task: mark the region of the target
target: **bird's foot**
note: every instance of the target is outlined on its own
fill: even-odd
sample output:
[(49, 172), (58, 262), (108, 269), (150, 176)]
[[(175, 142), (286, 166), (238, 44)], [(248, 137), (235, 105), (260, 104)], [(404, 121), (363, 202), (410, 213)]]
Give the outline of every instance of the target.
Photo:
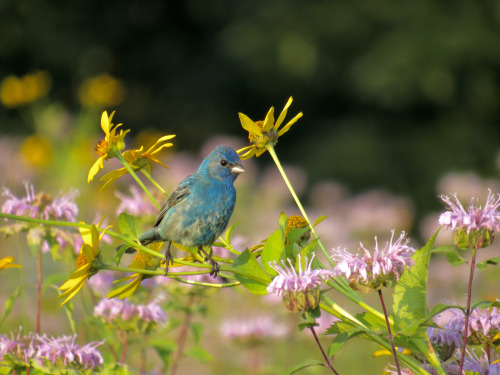
[(199, 249), (203, 256), (205, 261), (209, 263), (211, 265), (211, 269), (210, 276), (214, 277), (215, 279), (220, 271), (219, 264), (203, 249), (201, 248)]
[(166, 267), (165, 273), (165, 277), (168, 273), (169, 265), (170, 262), (173, 266), (174, 262), (174, 260), (172, 255), (170, 251), (170, 248), (171, 242), (169, 242), (167, 248), (165, 255), (165, 264), (166, 262), (165, 269)]

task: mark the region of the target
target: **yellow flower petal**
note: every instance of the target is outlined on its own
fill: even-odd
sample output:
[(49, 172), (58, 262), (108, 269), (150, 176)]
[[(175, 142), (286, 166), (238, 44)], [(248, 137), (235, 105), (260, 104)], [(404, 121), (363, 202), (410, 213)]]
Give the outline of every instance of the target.
[(58, 288), (61, 290), (71, 289), (73, 287), (77, 284), (78, 284), (81, 279), (85, 280), (88, 276), (88, 272), (87, 272), (91, 265), (89, 264), (85, 264), (85, 265), (79, 268), (74, 272), (70, 275), (69, 279), (62, 285)]
[(7, 257), (0, 259), (0, 269), (15, 268), (23, 268), (19, 265), (15, 264), (9, 264), (11, 263), (15, 260), (14, 257), (10, 256), (7, 256)]
[(239, 113), (239, 116), (242, 127), (250, 133), (250, 135), (261, 135), (262, 131), (260, 127), (247, 116), (243, 113)]
[(287, 112), (288, 109), (293, 101), (293, 99), (294, 98), (290, 97), (280, 115), (277, 120), (275, 125), (275, 129), (278, 129), (281, 124), (286, 116)]
[(121, 299), (128, 297), (134, 293), (137, 289), (141, 283), (143, 277), (139, 274), (134, 274), (135, 279), (128, 284), (112, 291), (107, 294), (106, 297), (110, 299), (113, 298), (118, 297)]
[(250, 146), (250, 150), (248, 152), (241, 156), (240, 157), (241, 160), (245, 160), (249, 159), (255, 155), (257, 150), (255, 146)]
[(111, 121), (114, 114), (114, 112), (108, 117), (107, 111), (103, 111), (103, 112), (101, 116), (101, 127), (102, 129), (106, 135), (107, 136), (109, 135), (111, 126)]
[(105, 157), (101, 156), (99, 158), (93, 165), (89, 171), (87, 182), (90, 183), (90, 181), (92, 181), (94, 177), (98, 172), (99, 170), (103, 168), (103, 162), (104, 158)]
[(112, 171), (101, 177), (100, 181), (102, 182), (106, 181), (100, 189), (100, 191), (102, 191), (107, 187), (110, 185), (120, 177), (124, 175), (128, 174), (128, 170), (125, 168), (120, 168), (120, 169)]
[(85, 282), (85, 279), (82, 279), (78, 285), (64, 293), (59, 296), (58, 299), (62, 299), (65, 298), (65, 300), (61, 303), (61, 307), (69, 301), (80, 291), (83, 286)]
[(278, 132), (278, 136), (280, 136), (287, 132), (294, 123), (303, 116), (302, 112), (301, 112), (298, 114), (291, 120), (281, 129)]
[(155, 150), (155, 147), (162, 142), (169, 140), (175, 137), (175, 135), (167, 135), (158, 139), (153, 146), (152, 146), (145, 152), (150, 153), (152, 153), (153, 154), (165, 147), (170, 147), (173, 145), (172, 143), (168, 143), (164, 145), (162, 145), (159, 149)]
[(262, 132), (267, 132), (273, 128), (274, 122), (274, 107), (271, 107), (267, 114), (263, 124), (262, 127)]

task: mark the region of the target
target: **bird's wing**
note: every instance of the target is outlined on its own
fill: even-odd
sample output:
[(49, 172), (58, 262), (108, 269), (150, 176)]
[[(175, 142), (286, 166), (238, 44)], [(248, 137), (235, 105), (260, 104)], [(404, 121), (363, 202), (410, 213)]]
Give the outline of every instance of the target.
[(161, 221), (169, 209), (174, 206), (180, 202), (190, 194), (190, 188), (188, 184), (181, 184), (176, 188), (167, 201), (162, 207), (154, 223), (154, 227), (158, 226)]

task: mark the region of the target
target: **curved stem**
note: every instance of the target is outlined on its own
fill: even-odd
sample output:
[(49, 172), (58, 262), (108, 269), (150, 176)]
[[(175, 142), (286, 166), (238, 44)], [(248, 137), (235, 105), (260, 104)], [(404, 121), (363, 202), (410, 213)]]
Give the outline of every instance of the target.
[(337, 371), (334, 369), (332, 364), (324, 351), (322, 346), (314, 329), (314, 327), (309, 327), (310, 330), (313, 335), (316, 342), (320, 350), (322, 355), (326, 362), (328, 367), (331, 369), (334, 374), (338, 375)]
[(145, 168), (142, 168), (141, 171), (148, 180), (163, 194), (168, 197), (169, 196), (166, 192), (156, 181)]
[(391, 349), (394, 357), (396, 368), (398, 375), (401, 375), (401, 372), (397, 354), (395, 346), (393, 340), (390, 323), (389, 320), (384, 301), (381, 289), (379, 289), (378, 292), (382, 306), (384, 313), (387, 327), (388, 331), (388, 337), (391, 345)]
[(302, 215), (307, 222), (310, 228), (311, 232), (316, 239), (318, 239), (318, 243), (325, 256), (328, 260), (331, 266), (334, 267), (334, 263), (329, 256), (324, 246), (320, 240), (313, 227), (305, 211), (288, 178), (283, 168), (282, 167), (280, 162), (272, 145), (267, 145), (267, 149), (271, 155), (279, 171), (299, 209)]
[(464, 363), (466, 350), (467, 346), (468, 330), (469, 326), (468, 326), (471, 309), (471, 299), (472, 285), (475, 267), (477, 249), (474, 246), (472, 249), (472, 258), (470, 266), (470, 273), (468, 286), (467, 299), (467, 305), (465, 314), (464, 325), (464, 329), (463, 344), (460, 363), (459, 374), (462, 374), (462, 371)]
[(115, 156), (124, 166), (130, 174), (144, 191), (159, 210), (160, 206), (151, 194), (150, 192), (139, 178), (135, 172), (131, 167), (125, 160), (122, 155), (118, 152), (117, 152)]

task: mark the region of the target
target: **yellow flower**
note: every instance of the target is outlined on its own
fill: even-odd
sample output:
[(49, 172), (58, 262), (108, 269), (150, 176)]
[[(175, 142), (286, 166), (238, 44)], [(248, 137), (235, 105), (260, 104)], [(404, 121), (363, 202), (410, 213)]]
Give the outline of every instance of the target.
[(1, 259), (0, 260), (0, 270), (10, 268), (21, 268), (21, 266), (16, 264), (10, 264), (14, 261), (14, 257), (10, 256), (8, 256)]
[(125, 88), (121, 81), (114, 78), (108, 74), (102, 74), (86, 80), (81, 84), (78, 90), (78, 95), (81, 103), (86, 107), (99, 109), (108, 106), (115, 106), (123, 101), (125, 94)]
[[(64, 293), (59, 296), (59, 299), (65, 299), (60, 306), (62, 306), (74, 297), (84, 285), (86, 279), (98, 272), (100, 260), (99, 257), (99, 244), (104, 234), (111, 226), (108, 227), (99, 235), (96, 225), (92, 224), (91, 229), (83, 228), (79, 228), (80, 233), (84, 242), (76, 261), (77, 270), (71, 274), (69, 278), (59, 289), (65, 291)], [(102, 222), (102, 218), (98, 225), (99, 227)]]
[(48, 92), (51, 86), (51, 77), (47, 72), (42, 71), (34, 73), (28, 74), (22, 77), (10, 75), (3, 79), (0, 85), (0, 101), (7, 107), (18, 107), (32, 102), (40, 97), (45, 96)]
[[(143, 145), (138, 149), (128, 150), (121, 154), (126, 162), (131, 166), (134, 171), (145, 169), (150, 173), (151, 171), (151, 161), (159, 164), (166, 168), (169, 168), (154, 155), (164, 148), (173, 146), (173, 144), (167, 141), (175, 137), (175, 135), (167, 135), (158, 139), (155, 144), (146, 151), (143, 151)], [(109, 172), (99, 180), (105, 182), (101, 190), (113, 182), (120, 177), (128, 173), (127, 168), (119, 168), (121, 169)]]
[(101, 127), (105, 134), (105, 139), (99, 142), (96, 147), (96, 151), (99, 155), (99, 159), (94, 164), (91, 168), (88, 175), (88, 182), (92, 181), (92, 180), (99, 170), (103, 168), (103, 161), (111, 158), (115, 156), (117, 152), (121, 151), (125, 147), (124, 140), (124, 136), (131, 130), (120, 130), (120, 134), (116, 135), (116, 131), (122, 124), (115, 125), (111, 122), (115, 111), (108, 117), (107, 111), (103, 111), (101, 118)]
[(239, 113), (239, 117), (243, 128), (249, 132), (249, 140), (251, 144), (237, 151), (239, 154), (244, 153), (241, 157), (242, 160), (248, 159), (255, 155), (258, 157), (265, 152), (268, 146), (273, 146), (278, 142), (278, 138), (288, 131), (293, 124), (303, 115), (302, 112), (298, 114), (284, 126), (280, 130), (280, 125), (281, 125), (294, 98), (290, 97), (284, 108), (275, 123), (274, 116), (274, 107), (271, 107), (266, 116), (265, 121), (253, 121), (247, 116), (245, 114)]
[[(132, 280), (131, 282), (108, 293), (106, 297), (110, 299), (113, 298), (118, 297), (122, 299), (129, 297), (137, 290), (143, 280), (152, 277), (141, 273), (135, 273), (127, 277), (114, 281), (116, 282)], [(139, 250), (135, 256), (129, 267), (133, 269), (148, 270), (156, 270), (162, 261), (159, 258), (155, 257), (148, 253)], [(155, 243), (147, 247), (159, 252), (163, 244), (164, 243)]]

